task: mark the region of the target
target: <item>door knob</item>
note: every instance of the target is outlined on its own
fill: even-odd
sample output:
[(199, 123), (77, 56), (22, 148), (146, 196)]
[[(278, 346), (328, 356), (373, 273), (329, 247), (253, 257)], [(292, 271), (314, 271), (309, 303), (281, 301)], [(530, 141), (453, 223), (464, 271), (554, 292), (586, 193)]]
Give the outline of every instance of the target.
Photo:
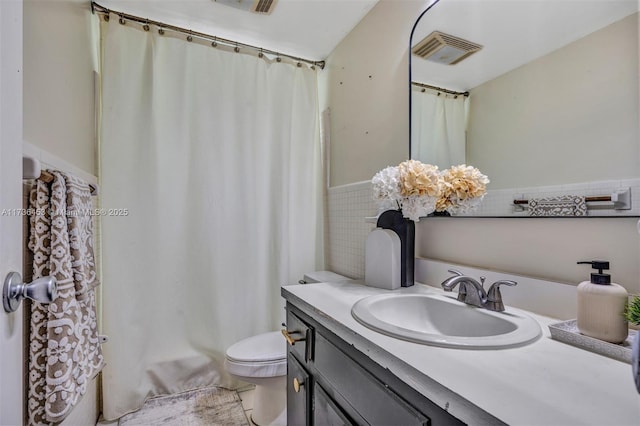
[(17, 310), (21, 302), (25, 297), (42, 303), (51, 303), (57, 296), (57, 283), (54, 277), (50, 276), (39, 278), (28, 284), (23, 283), (21, 275), (16, 272), (10, 272), (5, 279), (3, 290), (3, 304), (4, 308), (7, 313)]

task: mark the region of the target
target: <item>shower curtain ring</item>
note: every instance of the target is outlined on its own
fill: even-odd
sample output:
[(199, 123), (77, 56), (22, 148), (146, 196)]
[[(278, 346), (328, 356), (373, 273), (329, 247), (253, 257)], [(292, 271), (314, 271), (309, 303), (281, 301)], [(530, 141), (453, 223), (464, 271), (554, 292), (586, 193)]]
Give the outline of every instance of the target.
[(237, 54), (240, 50), (240, 49), (237, 42), (236, 43), (234, 50)]
[(211, 44), (212, 47), (217, 47), (218, 43), (217, 42), (217, 37), (214, 37), (214, 39)]
[(281, 58), (278, 52), (277, 54), (276, 61), (279, 62), (281, 62), (282, 59)]
[(186, 39), (188, 42), (192, 42), (193, 40), (192, 34), (192, 30), (189, 30), (189, 34)]
[(125, 25), (126, 24), (126, 20), (124, 19), (122, 15), (120, 15), (119, 22), (121, 25)]
[(260, 58), (263, 58), (264, 54), (263, 53), (263, 49), (261, 48), (258, 54), (259, 59)]
[(164, 29), (161, 26), (158, 30), (158, 32), (160, 35), (164, 35), (165, 33)]
[(148, 23), (148, 19), (143, 26), (144, 31), (148, 32), (150, 29), (150, 27)]

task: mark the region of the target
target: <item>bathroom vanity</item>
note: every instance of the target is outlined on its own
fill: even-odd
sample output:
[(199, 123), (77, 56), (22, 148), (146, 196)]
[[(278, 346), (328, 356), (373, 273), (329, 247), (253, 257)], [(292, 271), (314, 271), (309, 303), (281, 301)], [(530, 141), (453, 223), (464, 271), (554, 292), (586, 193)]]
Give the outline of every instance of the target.
[(374, 362), (292, 304), (287, 304), (287, 330), (292, 338), (288, 352), (287, 390), (288, 412), (288, 423), (293, 425), (314, 424), (320, 425), (333, 424), (390, 424), (413, 425), (453, 425), (462, 423), (393, 375), (388, 370)]
[(592, 424), (636, 425), (640, 419), (640, 398), (633, 384), (630, 365), (551, 340), (547, 326), (553, 319), (529, 313), (541, 326), (542, 336), (532, 344), (504, 349), (464, 349), (430, 346), (398, 339), (374, 331), (360, 324), (351, 315), (351, 307), (364, 297), (386, 293), (442, 293), (437, 289), (422, 285), (392, 291), (376, 289), (355, 283), (320, 283), (282, 287), (282, 295), (287, 301), (288, 367), (287, 390), (289, 424), (401, 424), (405, 425), (496, 424), (544, 424), (553, 425)]

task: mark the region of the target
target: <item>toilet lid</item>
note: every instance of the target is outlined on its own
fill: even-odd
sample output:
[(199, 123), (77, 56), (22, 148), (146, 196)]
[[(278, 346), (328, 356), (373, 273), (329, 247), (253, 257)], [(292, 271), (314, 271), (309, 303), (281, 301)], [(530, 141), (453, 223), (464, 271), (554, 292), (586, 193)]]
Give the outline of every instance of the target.
[(270, 332), (250, 337), (237, 342), (227, 349), (226, 356), (229, 360), (240, 362), (256, 362), (277, 361), (286, 359), (286, 341), (280, 332)]

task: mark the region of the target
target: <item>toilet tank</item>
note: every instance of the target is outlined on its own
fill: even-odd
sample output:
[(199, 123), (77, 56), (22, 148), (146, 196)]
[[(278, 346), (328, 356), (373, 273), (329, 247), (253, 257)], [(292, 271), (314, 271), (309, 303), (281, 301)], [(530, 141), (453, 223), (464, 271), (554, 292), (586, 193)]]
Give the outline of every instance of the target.
[[(331, 271), (321, 270), (323, 271), (315, 271), (306, 273), (303, 275), (303, 279), (299, 280), (297, 284), (303, 284), (323, 282), (341, 282), (352, 281), (352, 279), (348, 277), (335, 273)], [(283, 298), (281, 298), (283, 310), (282, 325), (286, 324), (286, 310), (285, 312), (286, 300)]]
[(303, 279), (298, 282), (301, 284), (313, 283), (322, 282), (336, 282), (349, 281), (353, 279), (330, 271), (324, 271), (317, 271), (305, 273)]

